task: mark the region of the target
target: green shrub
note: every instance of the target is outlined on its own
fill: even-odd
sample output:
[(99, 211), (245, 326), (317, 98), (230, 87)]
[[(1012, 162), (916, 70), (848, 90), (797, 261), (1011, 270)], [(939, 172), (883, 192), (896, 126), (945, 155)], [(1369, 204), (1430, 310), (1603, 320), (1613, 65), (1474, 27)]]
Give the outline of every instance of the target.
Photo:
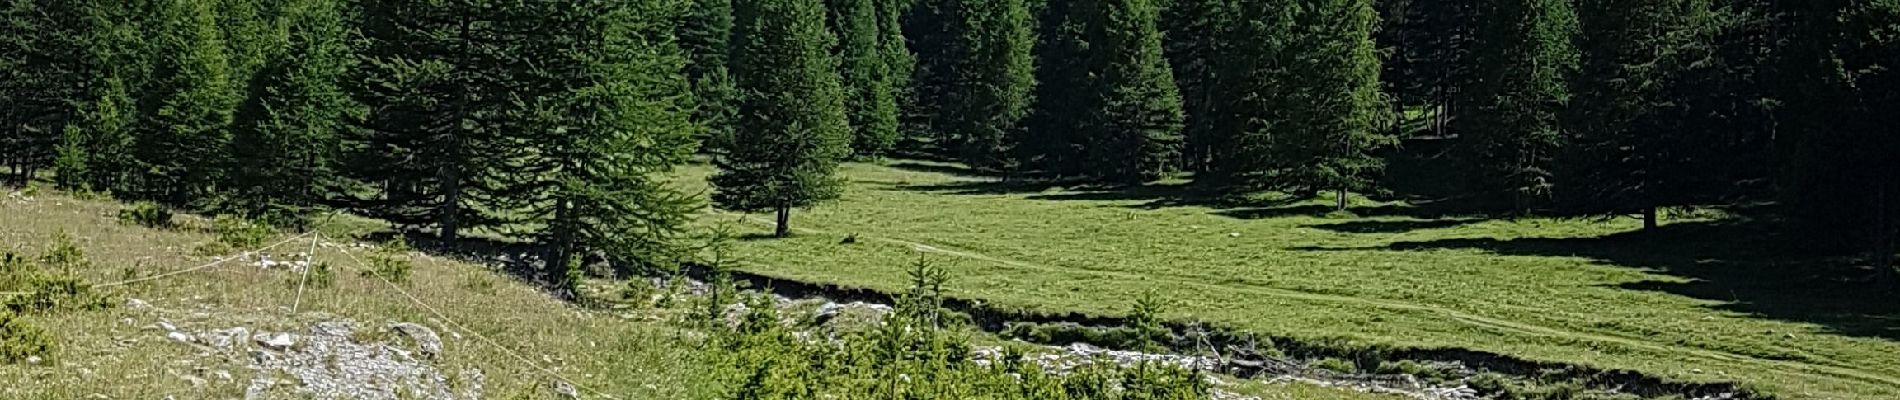
[(21, 362), (35, 356), (43, 356), (49, 353), (53, 346), (53, 342), (49, 334), (44, 330), (25, 321), (23, 317), (13, 312), (6, 310), (0, 310), (0, 364), (9, 364)]
[(277, 233), (269, 226), (239, 217), (228, 215), (220, 215), (213, 220), (213, 230), (217, 236), (217, 241), (231, 248), (249, 251), (264, 246), (262, 245)]
[(148, 201), (139, 201), (119, 211), (118, 218), (122, 223), (137, 225), (152, 228), (164, 228), (172, 226), (171, 222), (173, 214), (170, 210), (154, 202)]
[(407, 284), (414, 265), (408, 255), (410, 248), (405, 240), (399, 237), (381, 245), (368, 256), (369, 270), (363, 271), (362, 275), (366, 277), (379, 277), (398, 284)]
[(333, 267), (328, 262), (315, 262), (306, 267), (310, 269), (302, 274), (293, 275), (289, 278), (288, 285), (293, 288), (300, 286), (317, 289), (326, 289), (334, 286), (335, 280), (335, 275)]
[(1380, 362), (1374, 371), (1379, 374), (1401, 374), (1410, 375), (1426, 381), (1437, 382), (1443, 382), (1455, 378), (1451, 372), (1425, 364), (1410, 360)]
[(78, 277), (77, 272), (89, 268), (90, 262), (79, 248), (64, 233), (53, 236), (53, 244), (35, 261), (9, 253), (0, 254), (0, 292), (25, 293), (5, 298), (5, 310), (18, 313), (43, 313), (72, 310), (90, 310), (111, 307), (111, 297), (94, 290), (91, 284)]
[(1312, 362), (1309, 367), (1319, 370), (1323, 370), (1349, 374), (1357, 372), (1357, 366), (1352, 362), (1336, 358), (1323, 358)]

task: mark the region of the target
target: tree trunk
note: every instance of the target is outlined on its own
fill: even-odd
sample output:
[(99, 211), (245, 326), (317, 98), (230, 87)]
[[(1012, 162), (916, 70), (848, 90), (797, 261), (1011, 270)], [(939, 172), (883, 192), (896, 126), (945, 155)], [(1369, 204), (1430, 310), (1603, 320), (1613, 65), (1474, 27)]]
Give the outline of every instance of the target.
[(453, 245), (459, 234), (459, 221), (461, 192), (459, 179), (460, 175), (453, 163), (443, 166), (439, 171), (441, 181), (439, 187), (444, 197), (444, 202), (437, 217), (440, 228), (439, 237), (444, 245)]
[(1887, 200), (1888, 184), (1879, 184), (1877, 189), (1876, 204), (1874, 260), (1876, 277), (1882, 285), (1889, 290), (1900, 291), (1900, 270), (1894, 270), (1894, 242), (1895, 230), (1892, 222)]
[(788, 206), (780, 205), (777, 210), (775, 237), (782, 238), (789, 237), (790, 233), (789, 220), (791, 208)]
[(1643, 230), (1648, 231), (1657, 228), (1658, 224), (1658, 209), (1654, 205), (1644, 208), (1642, 217), (1643, 221)]
[[(460, 184), (463, 141), (470, 133), (459, 131), (470, 125), (465, 123), (469, 113), (470, 90), (467, 86), (470, 82), (465, 82), (461, 85), (456, 85), (459, 91), (454, 118), (457, 125), (451, 129), (455, 135), (449, 139), (447, 153), (450, 159), (449, 163), (441, 168), (441, 188), (446, 201), (443, 207), (443, 214), (439, 216), (441, 225), (440, 238), (444, 245), (453, 245), (459, 234), (459, 222), (461, 189)], [(465, 62), (470, 58), (471, 16), (464, 13), (460, 21), (458, 51), (460, 58)]]
[(1348, 204), (1347, 205), (1348, 190), (1341, 188), (1336, 191), (1336, 198), (1337, 208), (1339, 211), (1343, 211), (1347, 210)]

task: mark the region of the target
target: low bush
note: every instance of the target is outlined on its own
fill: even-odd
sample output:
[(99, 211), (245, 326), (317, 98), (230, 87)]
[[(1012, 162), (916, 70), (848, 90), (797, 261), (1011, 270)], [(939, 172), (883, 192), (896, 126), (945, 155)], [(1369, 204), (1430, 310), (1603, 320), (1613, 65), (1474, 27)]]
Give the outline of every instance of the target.
[(1325, 358), (1316, 360), (1309, 364), (1309, 368), (1348, 374), (1357, 372), (1357, 367), (1353, 362), (1335, 358)]
[(154, 202), (148, 201), (140, 201), (120, 210), (117, 218), (123, 223), (153, 228), (164, 228), (172, 226), (171, 222), (173, 214), (170, 210)]
[(234, 249), (245, 250), (254, 250), (264, 245), (264, 243), (277, 234), (270, 226), (232, 215), (220, 215), (213, 220), (213, 230), (217, 237), (217, 242)]
[(0, 254), (0, 292), (18, 293), (6, 298), (4, 303), (6, 311), (23, 314), (98, 309), (110, 307), (113, 303), (111, 297), (95, 289), (76, 273), (90, 267), (90, 262), (79, 248), (65, 234), (58, 234), (52, 240), (53, 244), (36, 260), (8, 253)]
[(0, 310), (0, 364), (11, 364), (24, 361), (31, 357), (43, 357), (50, 352), (53, 346), (53, 342), (49, 334), (44, 330), (25, 321), (23, 316), (7, 310)]
[(372, 252), (368, 256), (369, 269), (360, 273), (366, 277), (379, 277), (398, 284), (407, 284), (413, 268), (413, 264), (407, 253), (411, 250), (405, 239), (398, 237), (379, 246)]

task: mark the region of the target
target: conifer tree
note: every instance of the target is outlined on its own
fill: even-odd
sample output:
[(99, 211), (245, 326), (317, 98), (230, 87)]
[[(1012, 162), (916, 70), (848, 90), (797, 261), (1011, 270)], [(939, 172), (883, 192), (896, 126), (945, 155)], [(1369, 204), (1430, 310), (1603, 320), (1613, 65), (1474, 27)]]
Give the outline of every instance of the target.
[(349, 27), (344, 22), (342, 6), (337, 0), (297, 0), (287, 4), (284, 12), (289, 41), (282, 51), (268, 56), (259, 70), (255, 89), (240, 115), (233, 138), (233, 152), (240, 167), (232, 171), (238, 207), (254, 216), (293, 219), (275, 222), (291, 222), (332, 193), (341, 191), (335, 164), (343, 146), (340, 131), (356, 113), (356, 105), (343, 88), (344, 82), (357, 60), (348, 42)]
[(463, 228), (496, 224), (495, 211), (482, 207), (510, 151), (493, 122), (496, 114), (513, 106), (513, 98), (501, 87), (511, 66), (522, 65), (506, 47), (511, 43), (495, 30), (496, 23), (506, 18), (499, 3), (487, 0), (432, 0), (424, 2), (397, 0), (365, 0), (360, 2), (366, 46), (353, 90), (369, 109), (359, 132), (352, 132), (352, 141), (362, 143), (349, 155), (350, 175), (378, 189), (375, 196), (346, 202), (365, 214), (407, 227), (434, 226), (442, 239), (455, 239)]
[(159, 69), (146, 93), (153, 99), (151, 111), (143, 112), (135, 153), (140, 173), (131, 195), (176, 204), (186, 204), (217, 192), (229, 166), (227, 149), (233, 115), (242, 95), (232, 84), (230, 58), (213, 2), (168, 2), (161, 11), (156, 50)]
[(670, 16), (679, 10), (665, 0), (633, 0), (616, 2), (532, 2), (518, 10), (520, 17), (503, 29), (540, 29), (517, 48), (520, 55), (544, 61), (542, 67), (516, 76), (509, 84), (522, 102), (501, 119), (512, 143), (527, 149), (510, 164), (512, 172), (505, 177), (498, 204), (520, 212), (518, 222), (539, 228), (523, 233), (547, 250), (546, 264), (552, 269), (577, 265), (584, 254), (602, 254), (612, 260), (654, 264), (675, 260), (674, 239), (696, 202), (659, 178), (692, 156), (695, 146), (688, 102), (692, 89), (681, 72), (687, 62), (672, 38)]
[(81, 10), (63, 1), (31, 0), (10, 0), (0, 4), (0, 114), (0, 151), (0, 167), (8, 167), (13, 175), (6, 177), (22, 186), (39, 170), (50, 166), (64, 135), (64, 127), (74, 119), (77, 111), (73, 104), (84, 96), (83, 79), (91, 70), (84, 57), (74, 51), (81, 48), (88, 28)]
[(1000, 0), (977, 2), (954, 1), (938, 5), (948, 38), (936, 55), (942, 68), (934, 77), (942, 87), (938, 89), (932, 127), (942, 131), (961, 160), (975, 168), (997, 170), (1013, 168), (1010, 150), (1028, 111), (1034, 83), (1031, 49), (1033, 37), (1027, 8), (1021, 0)]
[(1632, 1), (1612, 0), (1580, 3), (1578, 12), (1581, 29), (1579, 48), (1583, 63), (1579, 75), (1572, 83), (1574, 96), (1567, 125), (1571, 138), (1558, 181), (1558, 199), (1565, 213), (1613, 215), (1641, 214), (1646, 228), (1656, 227), (1658, 207), (1691, 203), (1696, 192), (1712, 189), (1701, 177), (1718, 175), (1695, 167), (1707, 154), (1701, 150), (1722, 147), (1720, 139), (1703, 135), (1694, 125), (1716, 123), (1696, 116), (1718, 110), (1692, 110), (1698, 103), (1690, 99), (1709, 94), (1690, 86), (1691, 75), (1714, 63), (1711, 31), (1714, 27), (1708, 0)]
[(837, 41), (834, 53), (841, 63), (841, 79), (847, 94), (847, 112), (853, 132), (852, 151), (857, 158), (876, 158), (888, 151), (898, 138), (896, 94), (892, 88), (888, 61), (880, 43), (882, 36), (874, 0), (831, 0), (830, 25)]
[(1396, 139), (1385, 129), (1386, 103), (1380, 91), (1380, 64), (1372, 38), (1377, 22), (1376, 14), (1369, 0), (1304, 0), (1295, 21), (1299, 28), (1290, 41), (1289, 79), (1278, 94), (1285, 107), (1286, 124), (1274, 134), (1280, 137), (1269, 154), (1273, 187), (1298, 192), (1335, 190), (1337, 208), (1346, 209), (1346, 192), (1369, 189), (1373, 185), (1372, 178), (1383, 169), (1383, 161), (1374, 152), (1394, 144)]
[(1577, 30), (1575, 13), (1569, 0), (1487, 0), (1478, 7), (1479, 22), (1469, 60), (1474, 71), (1459, 92), (1454, 129), (1461, 134), (1460, 157), (1470, 165), (1478, 193), (1506, 197), (1513, 211), (1526, 212), (1546, 204), (1550, 195), (1554, 162), (1562, 148), (1559, 117), (1570, 97), (1566, 83), (1579, 65), (1573, 41)]
[(127, 186), (136, 169), (133, 154), (137, 125), (141, 117), (139, 100), (132, 95), (152, 72), (145, 35), (156, 1), (83, 0), (72, 4), (86, 21), (81, 43), (74, 50), (89, 66), (79, 79), (80, 97), (71, 101), (78, 113), (64, 129), (65, 137), (59, 152), (59, 182), (67, 188), (97, 190), (129, 193), (132, 189)]
[(877, 14), (880, 51), (885, 61), (885, 67), (888, 73), (888, 85), (895, 94), (896, 113), (899, 123), (897, 131), (900, 140), (909, 132), (915, 132), (925, 128), (915, 125), (920, 112), (914, 86), (914, 77), (917, 66), (916, 56), (910, 47), (908, 37), (904, 30), (903, 17), (911, 11), (914, 0), (873, 0), (874, 6)]
[(1183, 102), (1184, 118), (1183, 139), (1183, 168), (1199, 172), (1211, 171), (1227, 148), (1230, 141), (1216, 134), (1215, 124), (1222, 116), (1223, 105), (1215, 96), (1217, 87), (1222, 84), (1214, 69), (1229, 45), (1225, 40), (1232, 25), (1235, 11), (1234, 0), (1177, 0), (1164, 9), (1162, 17), (1164, 44)]
[(1036, 71), (1035, 103), (1028, 122), (1029, 128), (1019, 149), (1021, 158), (1047, 175), (1059, 177), (1077, 177), (1089, 175), (1086, 162), (1087, 140), (1099, 122), (1097, 118), (1103, 107), (1099, 80), (1094, 77), (1094, 67), (1089, 61), (1093, 42), (1099, 41), (1101, 26), (1090, 23), (1099, 19), (1092, 16), (1101, 10), (1095, 2), (1076, 0), (1049, 0), (1039, 16), (1037, 43), (1035, 47)]
[(742, 93), (734, 138), (723, 143), (727, 147), (715, 153), (720, 172), (710, 179), (716, 189), (712, 202), (722, 209), (751, 212), (772, 210), (777, 214), (776, 236), (789, 236), (789, 211), (839, 197), (843, 182), (834, 174), (841, 159), (849, 155), (850, 132), (844, 106), (844, 94), (836, 72), (837, 61), (828, 53), (835, 40), (826, 30), (823, 0), (759, 0), (736, 3), (731, 63), (734, 81)]
[(1110, 180), (1133, 183), (1156, 178), (1178, 167), (1183, 113), (1179, 92), (1162, 50), (1162, 40), (1157, 24), (1159, 9), (1149, 0), (1115, 0), (1104, 3), (1102, 13), (1095, 15), (1103, 33), (1099, 45), (1091, 49), (1101, 60), (1092, 75), (1096, 77), (1101, 100), (1100, 122), (1087, 131), (1088, 169), (1093, 175)]
[[(1287, 100), (1278, 93), (1292, 80), (1288, 66), (1293, 60), (1290, 42), (1295, 39), (1295, 0), (1248, 0), (1235, 3), (1234, 24), (1217, 39), (1230, 47), (1210, 68), (1218, 85), (1209, 88), (1212, 103), (1224, 105), (1223, 114), (1206, 122), (1210, 137), (1219, 137), (1226, 145), (1224, 154), (1214, 158), (1208, 174), (1199, 178), (1244, 187), (1261, 187), (1269, 183), (1269, 172), (1277, 168), (1270, 156), (1276, 147), (1277, 131), (1288, 129)], [(1256, 40), (1270, 37), (1285, 40)]]
[(694, 118), (701, 128), (702, 133), (699, 137), (705, 150), (712, 151), (724, 147), (715, 144), (731, 135), (736, 112), (736, 92), (728, 70), (731, 32), (733, 21), (732, 0), (695, 0), (689, 8), (683, 12), (678, 32), (679, 44), (688, 59), (684, 72), (693, 85), (696, 102)]

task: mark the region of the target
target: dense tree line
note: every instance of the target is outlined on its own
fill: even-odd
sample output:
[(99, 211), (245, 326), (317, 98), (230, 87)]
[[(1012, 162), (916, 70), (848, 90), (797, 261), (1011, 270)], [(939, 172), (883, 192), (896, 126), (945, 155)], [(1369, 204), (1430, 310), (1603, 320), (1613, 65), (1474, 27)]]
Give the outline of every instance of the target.
[(701, 152), (720, 168), (710, 202), (724, 209), (777, 212), (780, 235), (788, 234), (791, 211), (840, 196), (840, 162), (895, 154), (940, 156), (1010, 178), (1072, 179), (1127, 186), (1176, 175), (1231, 192), (1275, 190), (1306, 196), (1329, 191), (1345, 209), (1349, 192), (1383, 193), (1389, 156), (1415, 146), (1441, 148), (1460, 204), (1509, 215), (1640, 216), (1654, 227), (1660, 210), (1680, 206), (1768, 203), (1785, 224), (1831, 243), (1891, 256), (1900, 205), (1900, 76), (1900, 1), (1892, 0), (745, 0), (538, 2), (491, 0), (0, 0), (0, 161), (16, 184), (48, 174), (64, 187), (294, 223), (315, 208), (340, 207), (453, 239), (470, 229), (495, 230), (545, 245), (551, 266), (589, 255), (656, 263), (669, 257), (683, 217), (697, 202), (665, 186), (660, 175)]

